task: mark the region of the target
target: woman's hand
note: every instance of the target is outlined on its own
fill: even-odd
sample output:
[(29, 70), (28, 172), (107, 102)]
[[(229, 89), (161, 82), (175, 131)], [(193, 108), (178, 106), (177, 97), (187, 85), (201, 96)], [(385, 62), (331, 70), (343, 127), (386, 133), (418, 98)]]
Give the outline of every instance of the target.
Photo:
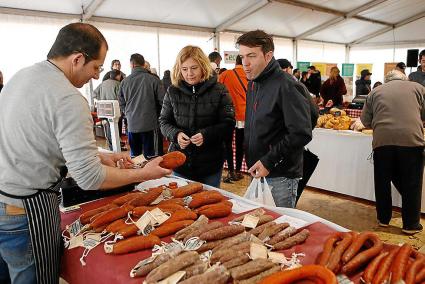
[(183, 132), (179, 132), (177, 138), (178, 143), (181, 149), (185, 149), (191, 142), (190, 138), (184, 133)]
[(190, 138), (190, 141), (194, 144), (199, 147), (200, 146), (202, 145), (204, 141), (203, 139), (203, 135), (200, 133), (198, 133), (196, 134)]

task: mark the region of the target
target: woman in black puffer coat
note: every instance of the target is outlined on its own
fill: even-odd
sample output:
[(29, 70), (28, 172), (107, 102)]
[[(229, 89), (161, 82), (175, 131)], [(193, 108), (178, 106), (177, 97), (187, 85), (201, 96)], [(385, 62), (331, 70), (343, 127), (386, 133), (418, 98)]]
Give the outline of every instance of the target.
[(169, 151), (179, 150), (186, 154), (187, 159), (184, 165), (176, 169), (173, 174), (216, 187), (220, 185), (222, 171), (224, 159), (224, 140), (226, 136), (231, 134), (235, 124), (234, 109), (230, 95), (224, 85), (217, 82), (217, 78), (213, 74), (208, 58), (199, 47), (187, 46), (178, 53), (172, 76), (172, 83), (165, 96), (159, 120), (162, 134), (171, 142)]

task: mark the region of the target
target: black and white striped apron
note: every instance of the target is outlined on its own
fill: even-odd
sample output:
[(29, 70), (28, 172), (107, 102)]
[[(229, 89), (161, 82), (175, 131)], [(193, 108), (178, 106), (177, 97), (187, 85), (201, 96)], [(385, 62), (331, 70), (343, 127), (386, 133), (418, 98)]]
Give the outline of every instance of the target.
[(27, 216), (30, 235), (36, 271), (36, 275), (37, 283), (42, 284), (57, 284), (59, 281), (60, 265), (60, 261), (62, 250), (62, 243), (60, 225), (59, 199), (61, 180), (53, 186), (47, 189), (36, 189), (37, 193), (26, 196), (18, 196), (0, 191), (0, 194), (17, 199), (22, 199)]

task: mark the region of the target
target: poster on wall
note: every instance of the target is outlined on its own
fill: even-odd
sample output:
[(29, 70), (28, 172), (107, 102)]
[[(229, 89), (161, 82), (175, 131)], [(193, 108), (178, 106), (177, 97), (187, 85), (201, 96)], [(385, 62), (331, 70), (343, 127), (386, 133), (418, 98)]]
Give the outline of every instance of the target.
[(310, 65), (310, 62), (299, 62), (301, 61), (297, 62), (297, 68), (302, 72), (308, 71), (307, 70)]
[(385, 63), (384, 66), (384, 76), (390, 71), (395, 69), (395, 68), (398, 63), (396, 61), (395, 63), (393, 62), (389, 63)]
[(343, 78), (346, 86), (347, 92), (347, 94), (343, 96), (343, 99), (345, 103), (346, 101), (351, 102), (353, 98), (353, 77), (351, 76), (344, 76)]
[(329, 77), (330, 75), (330, 71), (333, 67), (337, 67), (337, 64), (335, 63), (327, 63), (326, 66), (326, 71), (325, 75)]
[(368, 68), (369, 72), (374, 73), (372, 72), (373, 64), (367, 63), (358, 63), (360, 64), (356, 64), (356, 76), (361, 77), (361, 71)]
[(326, 76), (326, 65), (327, 65), (326, 63), (314, 62), (311, 65), (316, 67), (316, 70), (320, 71), (321, 75), (322, 76)]
[(342, 66), (342, 77), (353, 77), (354, 73), (354, 64), (348, 63), (343, 63)]
[(227, 64), (235, 64), (236, 62), (236, 58), (239, 53), (238, 51), (224, 51), (224, 63)]

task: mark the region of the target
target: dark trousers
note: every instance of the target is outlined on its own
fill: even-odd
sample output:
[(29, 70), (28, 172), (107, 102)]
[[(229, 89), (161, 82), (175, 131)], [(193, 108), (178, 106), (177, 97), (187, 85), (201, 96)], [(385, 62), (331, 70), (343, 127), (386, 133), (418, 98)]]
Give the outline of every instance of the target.
[(402, 198), (402, 214), (403, 228), (414, 228), (419, 225), (420, 217), (421, 199), (422, 193), (423, 165), (423, 147), (382, 146), (375, 149), (373, 154), (374, 162), (375, 195), (376, 201), (377, 218), (382, 223), (388, 224), (391, 220), (392, 214), (391, 181), (393, 182), (397, 190), (400, 194)]
[(134, 157), (138, 156), (142, 154), (147, 158), (154, 156), (155, 156), (155, 149), (154, 145), (155, 145), (154, 139), (155, 139), (154, 131), (153, 130), (151, 131), (134, 133), (136, 132), (128, 132), (128, 140), (130, 147), (131, 156)]
[[(243, 157), (244, 153), (243, 147), (244, 135), (244, 129), (242, 128), (235, 128), (235, 137), (236, 159), (236, 171), (240, 171), (242, 164)], [(229, 171), (234, 171), (233, 154), (232, 141), (233, 143), (233, 132), (232, 135), (226, 138), (225, 141), (225, 149), (226, 159), (228, 166)]]

